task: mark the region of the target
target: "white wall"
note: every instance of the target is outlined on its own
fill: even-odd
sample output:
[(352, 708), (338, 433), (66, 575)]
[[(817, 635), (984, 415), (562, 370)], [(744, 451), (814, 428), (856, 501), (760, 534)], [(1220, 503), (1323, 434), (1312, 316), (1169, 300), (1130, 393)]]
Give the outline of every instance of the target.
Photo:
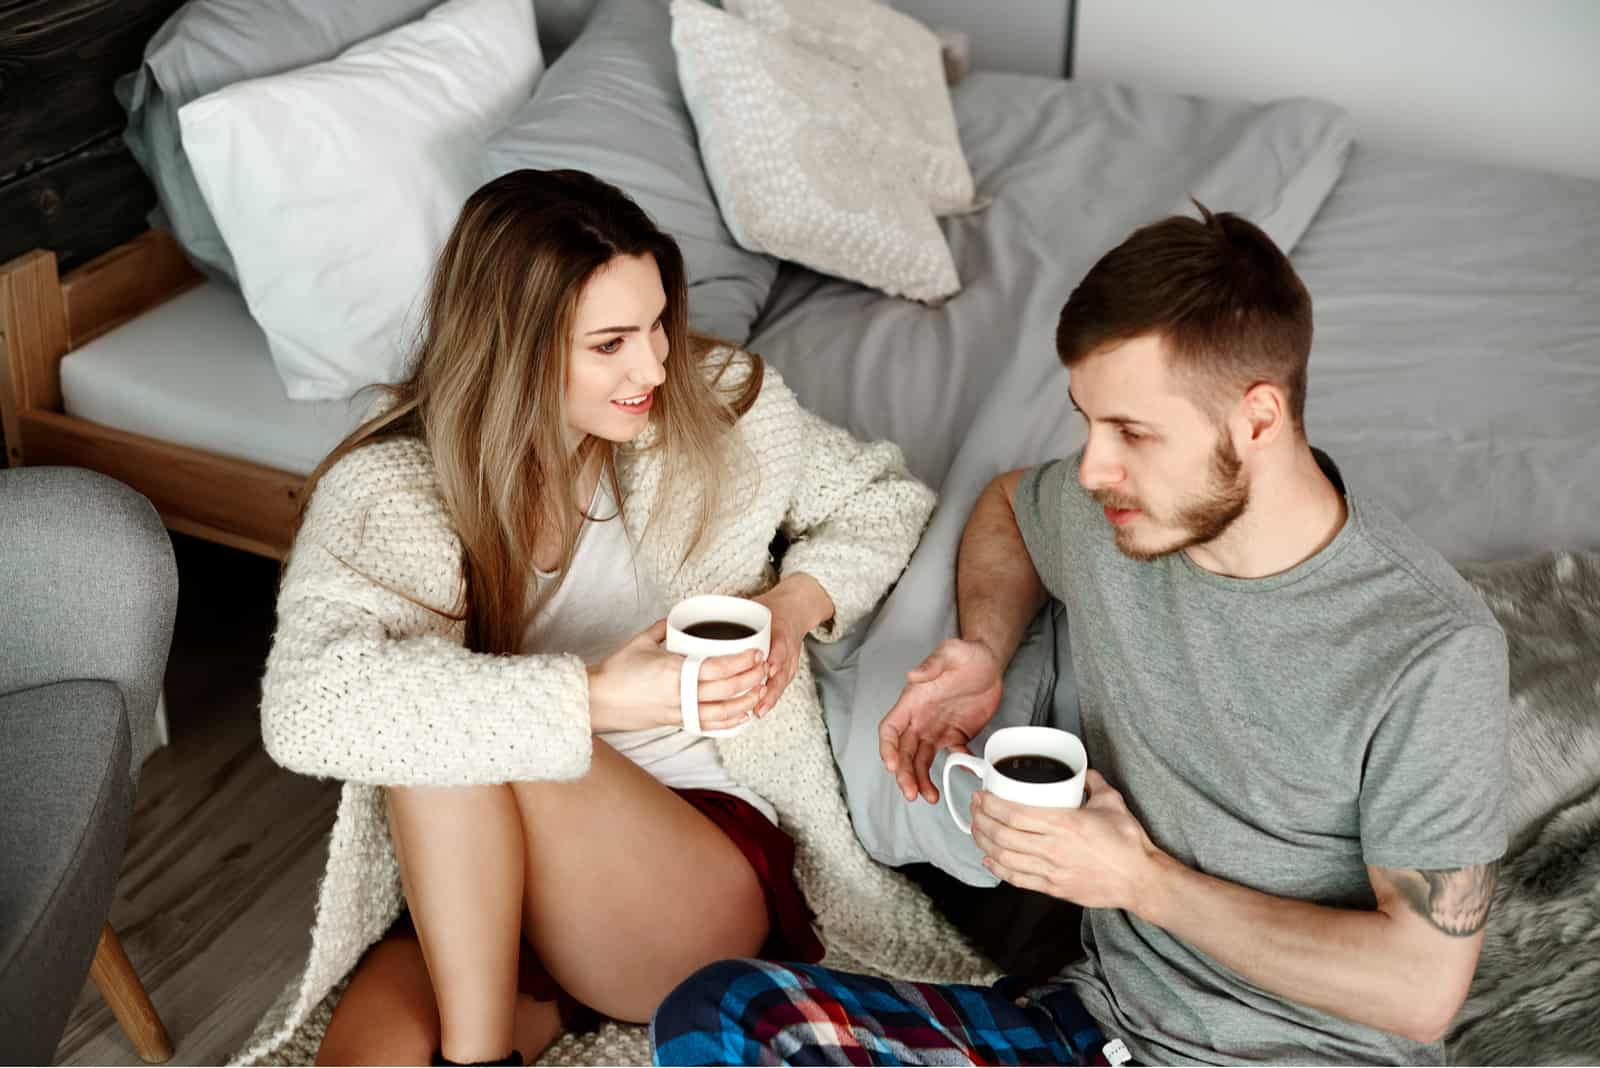
[[(890, 4), (934, 28), (956, 30), (970, 35), (974, 67), (1060, 77), (1065, 71), (1065, 46), (1071, 0), (886, 0)], [(547, 53), (547, 61), (569, 44), (581, 29), (596, 0), (535, 0), (540, 36)]]
[(1351, 113), (1359, 139), (1434, 155), (1509, 163), (1600, 179), (1600, 0), (1118, 0), (1078, 0), (1074, 78), (1150, 85), (1177, 91), (1257, 99), (1303, 94), (1333, 100)]
[(1072, 0), (888, 0), (889, 4), (937, 30), (953, 30), (966, 33), (970, 39), (973, 68), (1033, 74), (1059, 78), (1065, 73), (1067, 32)]

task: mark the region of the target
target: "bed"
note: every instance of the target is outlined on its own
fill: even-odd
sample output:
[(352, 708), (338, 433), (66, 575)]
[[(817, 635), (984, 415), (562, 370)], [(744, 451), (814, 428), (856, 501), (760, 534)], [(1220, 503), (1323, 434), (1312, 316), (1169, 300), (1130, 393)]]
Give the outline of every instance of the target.
[[(929, 308), (784, 263), (749, 340), (814, 411), (862, 436), (898, 441), (915, 473), (940, 491), (940, 506), (904, 578), (831, 674), (830, 729), (859, 828), (894, 824), (885, 795), (847, 769), (876, 758), (876, 720), (891, 704), (906, 670), (954, 628), (953, 557), (969, 506), (994, 474), (1068, 453), (1082, 440), (1052, 346), (1055, 317), (1078, 276), (1134, 226), (1187, 208), (1187, 196), (1255, 218), (1290, 252), (1316, 303), (1307, 435), (1339, 461), (1347, 481), (1381, 500), (1451, 560), (1461, 563), (1600, 551), (1600, 182), (1369, 150), (1351, 141), (1339, 110), (1304, 100), (1263, 107), (981, 71), (952, 90), (962, 143), (988, 209), (943, 220), (965, 290), (953, 301)], [(155, 230), (59, 279), (51, 253), (35, 252), (0, 268), (0, 305), (7, 359), (0, 399), (11, 463), (72, 463), (108, 472), (151, 496), (171, 528), (272, 557), (287, 552), (302, 479), (358, 421), (362, 406), (352, 401), (293, 402), (283, 396), (264, 338), (235, 289), (195, 273), (169, 236)], [(890, 864), (927, 858), (897, 850), (889, 832), (867, 846)], [(1586, 927), (1570, 951), (1591, 964), (1600, 951)], [(1562, 802), (1600, 785), (1598, 766)], [(918, 843), (916, 828), (900, 827), (902, 842)], [(1600, 661), (1600, 639), (1583, 648)]]

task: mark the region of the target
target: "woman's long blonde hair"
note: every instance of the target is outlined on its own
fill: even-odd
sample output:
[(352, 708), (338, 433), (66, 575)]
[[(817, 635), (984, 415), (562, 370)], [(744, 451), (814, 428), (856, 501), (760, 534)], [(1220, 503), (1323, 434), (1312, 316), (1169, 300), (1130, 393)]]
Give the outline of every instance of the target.
[(580, 293), (587, 281), (617, 256), (653, 256), (668, 300), (664, 323), (670, 353), (651, 415), (666, 462), (649, 522), (689, 485), (701, 490), (688, 552), (693, 553), (720, 514), (720, 487), (729, 468), (729, 429), (753, 402), (762, 380), (760, 359), (737, 393), (718, 387), (723, 367), (709, 374), (703, 360), (715, 342), (687, 329), (685, 272), (678, 246), (623, 192), (584, 172), (519, 170), (488, 182), (467, 200), (436, 265), (411, 377), (386, 389), (394, 403), (346, 437), (309, 477), (302, 499), (309, 502), (320, 477), (344, 456), (365, 445), (401, 437), (419, 438), (431, 452), (437, 484), (462, 546), (463, 602), (450, 611), (464, 621), (469, 649), (504, 654), (518, 650), (530, 610), (529, 590), (536, 538), (552, 526), (560, 532), (560, 577), (570, 568), (588, 501), (577, 500), (579, 472), (597, 458), (620, 506), (612, 443), (589, 436), (572, 453), (564, 401), (567, 363)]

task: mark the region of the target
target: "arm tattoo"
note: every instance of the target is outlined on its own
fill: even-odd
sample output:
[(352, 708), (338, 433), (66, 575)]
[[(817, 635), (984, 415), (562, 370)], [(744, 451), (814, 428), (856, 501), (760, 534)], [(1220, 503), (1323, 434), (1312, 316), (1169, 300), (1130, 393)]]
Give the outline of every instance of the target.
[(1496, 877), (1497, 862), (1461, 868), (1396, 872), (1398, 885), (1414, 911), (1428, 920), (1435, 928), (1448, 935), (1463, 937), (1474, 935), (1485, 927), (1490, 909)]

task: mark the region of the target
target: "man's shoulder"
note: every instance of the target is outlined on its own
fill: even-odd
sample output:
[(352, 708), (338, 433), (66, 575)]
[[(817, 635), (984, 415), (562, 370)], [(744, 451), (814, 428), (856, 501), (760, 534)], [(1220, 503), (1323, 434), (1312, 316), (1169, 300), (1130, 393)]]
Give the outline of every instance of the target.
[(1012, 505), (1018, 522), (1031, 551), (1038, 552), (1050, 547), (1059, 548), (1067, 532), (1064, 528), (1073, 522), (1087, 496), (1076, 480), (1077, 456), (1051, 460), (1023, 470), (1013, 492)]
[(1363, 555), (1369, 568), (1382, 579), (1369, 587), (1382, 599), (1393, 620), (1411, 622), (1419, 632), (1437, 636), (1467, 627), (1486, 627), (1499, 632), (1499, 623), (1479, 594), (1439, 551), (1426, 543), (1385, 506), (1369, 498), (1350, 496), (1349, 501)]
[(1081, 450), (1069, 456), (1046, 461), (1024, 470), (1015, 490), (1014, 505), (1040, 511), (1066, 511), (1070, 516), (1094, 505), (1092, 499), (1079, 482), (1077, 476), (1081, 458)]

